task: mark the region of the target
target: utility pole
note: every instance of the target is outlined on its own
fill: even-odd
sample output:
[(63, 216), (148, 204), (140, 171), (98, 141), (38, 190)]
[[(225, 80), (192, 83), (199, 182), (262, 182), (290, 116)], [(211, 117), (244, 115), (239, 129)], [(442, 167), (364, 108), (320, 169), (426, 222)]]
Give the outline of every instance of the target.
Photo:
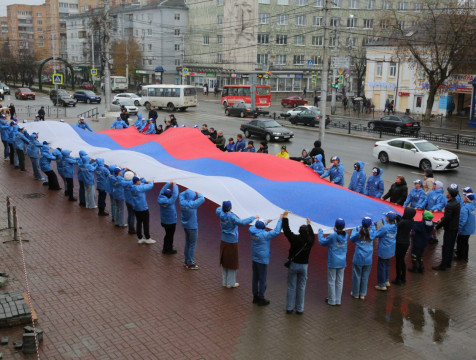
[[(94, 29), (92, 29), (91, 32), (91, 40), (92, 58), (92, 69), (96, 68), (95, 67), (95, 60), (94, 43)], [(94, 89), (94, 85), (95, 79), (94, 75), (90, 75), (92, 76), (92, 83)]]
[(330, 0), (325, 0), (324, 7), (324, 11), (325, 15), (324, 20), (324, 30), (323, 63), (323, 67), (321, 75), (321, 115), (319, 127), (319, 138), (322, 143), (324, 141), (325, 131), (326, 113), (327, 90), (328, 84), (329, 56), (328, 52), (329, 40), (329, 34), (328, 29), (330, 22), (329, 4)]
[[(336, 111), (336, 88), (334, 87), (334, 83), (337, 75), (337, 71), (335, 67), (333, 67), (332, 72), (332, 82), (331, 84), (333, 85), (331, 91), (331, 114), (334, 115)], [(338, 40), (337, 27), (334, 33), (335, 37), (335, 44), (334, 49), (333, 51), (335, 57), (336, 55), (336, 50), (338, 46)]]
[(110, 76), (110, 67), (109, 69), (110, 64), (109, 33), (110, 24), (109, 17), (109, 0), (103, 0), (104, 6), (104, 24), (103, 22), (104, 30), (104, 42), (105, 56), (104, 80), (105, 102), (105, 111), (110, 112), (111, 95)]
[(257, 74), (254, 73), (249, 75), (250, 85), (251, 106), (252, 111), (254, 111), (256, 107), (256, 97), (255, 97), (257, 78)]
[(122, 13), (122, 38), (124, 42), (125, 40), (126, 58), (126, 82), (128, 88), (129, 86), (129, 60), (128, 43), (128, 39), (126, 39), (124, 29), (124, 13)]

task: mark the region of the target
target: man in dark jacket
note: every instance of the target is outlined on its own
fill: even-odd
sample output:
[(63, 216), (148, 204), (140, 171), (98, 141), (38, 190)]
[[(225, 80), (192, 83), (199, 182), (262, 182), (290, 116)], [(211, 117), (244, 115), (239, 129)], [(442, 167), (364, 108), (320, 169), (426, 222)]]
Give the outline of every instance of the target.
[(153, 118), (155, 122), (156, 121), (158, 117), (158, 115), (157, 111), (156, 111), (154, 106), (151, 106), (150, 109), (148, 116), (148, 119)]
[(208, 134), (209, 139), (213, 142), (215, 141), (217, 137), (217, 133), (213, 127), (210, 127), (209, 130), (209, 136)]
[(16, 114), (16, 110), (15, 107), (13, 103), (11, 103), (9, 107), (9, 109), (10, 119), (13, 120)]
[(321, 147), (321, 142), (320, 140), (316, 140), (314, 143), (314, 147), (309, 154), (311, 158), (312, 158), (317, 155), (320, 154), (322, 155), (322, 160), (321, 160), (325, 168), (326, 166), (325, 155), (324, 151)]
[(403, 205), (407, 197), (408, 193), (408, 189), (406, 181), (404, 177), (399, 174), (396, 178), (395, 183), (392, 184), (390, 190), (382, 197), (383, 201), (388, 199), (392, 203), (400, 205)]
[(461, 206), (459, 202), (456, 198), (458, 195), (458, 190), (448, 187), (446, 196), (449, 201), (445, 207), (445, 215), (436, 223), (436, 229), (444, 228), (443, 244), (442, 251), (442, 260), (439, 266), (433, 266), (432, 269), (444, 271), (446, 268), (450, 268), (453, 256), (453, 251), (459, 227), (460, 208)]
[(215, 140), (213, 141), (218, 149), (222, 151), (225, 151), (226, 147), (226, 140), (223, 135), (223, 131), (217, 131), (218, 134)]
[(260, 141), (260, 147), (257, 151), (257, 153), (266, 153), (267, 155), (268, 151), (268, 145), (266, 141), (262, 141), (261, 143)]
[(129, 116), (127, 112), (127, 109), (122, 109), (120, 116), (120, 117), (129, 127)]
[(38, 112), (38, 116), (40, 121), (44, 121), (45, 119), (45, 113), (44, 106), (41, 106), (40, 110)]
[(208, 136), (209, 134), (209, 132), (207, 124), (203, 124), (202, 126), (202, 130), (201, 131), (203, 135)]
[(398, 285), (404, 284), (406, 281), (406, 273), (405, 256), (409, 247), (410, 243), (410, 232), (413, 228), (414, 224), (414, 220), (413, 219), (417, 211), (413, 208), (405, 207), (404, 211), (403, 216), (397, 224), (396, 245), (396, 250), (395, 254), (396, 262), (396, 279), (392, 281), (393, 284)]

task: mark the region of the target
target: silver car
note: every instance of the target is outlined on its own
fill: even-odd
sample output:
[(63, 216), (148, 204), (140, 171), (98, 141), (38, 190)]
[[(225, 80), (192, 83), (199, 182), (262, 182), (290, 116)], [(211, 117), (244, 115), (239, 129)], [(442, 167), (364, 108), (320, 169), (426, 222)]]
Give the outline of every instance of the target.
[(135, 115), (138, 113), (138, 109), (135, 105), (132, 100), (128, 99), (115, 99), (111, 104), (111, 111), (121, 111), (121, 107), (124, 106), (126, 109), (128, 114), (131, 115)]

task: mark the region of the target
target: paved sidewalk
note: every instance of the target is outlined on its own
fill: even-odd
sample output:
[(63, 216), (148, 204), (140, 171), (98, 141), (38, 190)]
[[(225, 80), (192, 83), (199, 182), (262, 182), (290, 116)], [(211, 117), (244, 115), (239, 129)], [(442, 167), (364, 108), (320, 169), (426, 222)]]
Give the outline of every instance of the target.
[[(240, 269), (238, 273), (239, 289), (226, 289), (221, 286), (221, 270), (218, 263), (220, 229), (214, 211), (217, 206), (207, 201), (199, 210), (199, 238), (195, 258), (201, 270), (189, 272), (183, 268), (183, 230), (177, 225), (175, 245), (179, 251), (176, 256), (161, 255), (162, 233), (156, 201), (160, 187), (158, 183), (148, 196), (151, 213), (151, 236), (159, 242), (152, 246), (138, 245), (135, 236), (127, 234), (127, 230), (114, 227), (108, 217), (97, 217), (95, 210), (87, 210), (65, 200), (63, 193), (49, 191), (27, 173), (16, 171), (6, 162), (0, 162), (0, 222), (6, 225), (5, 196), (10, 195), (17, 210), (23, 238), (31, 240), (24, 247), (33, 303), (39, 319), (38, 325), (45, 332), (40, 354), (42, 359), (345, 359), (474, 359), (476, 352), (476, 262), (456, 263), (451, 270), (438, 273), (428, 270), (424, 276), (408, 274), (407, 285), (398, 288), (392, 287), (388, 293), (378, 293), (373, 287), (376, 282), (376, 258), (371, 275), (366, 301), (354, 300), (349, 296), (351, 285), (351, 265), (345, 270), (343, 302), (341, 307), (329, 307), (323, 302), (327, 292), (326, 269), (326, 249), (317, 245), (312, 251), (304, 315), (286, 315), (284, 309), (286, 290), (286, 270), (283, 266), (289, 246), (283, 235), (273, 241), (267, 296), (271, 301), (270, 306), (261, 308), (251, 304), (251, 279), (250, 236), (245, 228), (240, 229)], [(11, 274), (7, 289), (26, 291), (19, 244), (0, 242), (0, 270)], [(10, 345), (0, 347), (5, 359), (37, 358), (14, 352), (12, 343), (20, 338), (21, 328), (0, 329), (0, 336), (10, 335)], [(429, 246), (425, 256), (427, 269), (440, 258), (440, 246)], [(2, 242), (12, 237), (7, 230), (0, 233)], [(350, 244), (347, 260), (351, 264), (354, 247)], [(30, 193), (45, 194), (43, 198), (25, 198)], [(390, 274), (394, 274), (393, 260)]]

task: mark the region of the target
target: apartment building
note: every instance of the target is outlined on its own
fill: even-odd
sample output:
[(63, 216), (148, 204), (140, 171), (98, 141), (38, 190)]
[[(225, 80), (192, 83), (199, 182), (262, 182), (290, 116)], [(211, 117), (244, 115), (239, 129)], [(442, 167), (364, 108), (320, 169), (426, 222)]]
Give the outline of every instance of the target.
[(8, 37), (8, 18), (6, 17), (0, 17), (0, 41), (6, 41)]

